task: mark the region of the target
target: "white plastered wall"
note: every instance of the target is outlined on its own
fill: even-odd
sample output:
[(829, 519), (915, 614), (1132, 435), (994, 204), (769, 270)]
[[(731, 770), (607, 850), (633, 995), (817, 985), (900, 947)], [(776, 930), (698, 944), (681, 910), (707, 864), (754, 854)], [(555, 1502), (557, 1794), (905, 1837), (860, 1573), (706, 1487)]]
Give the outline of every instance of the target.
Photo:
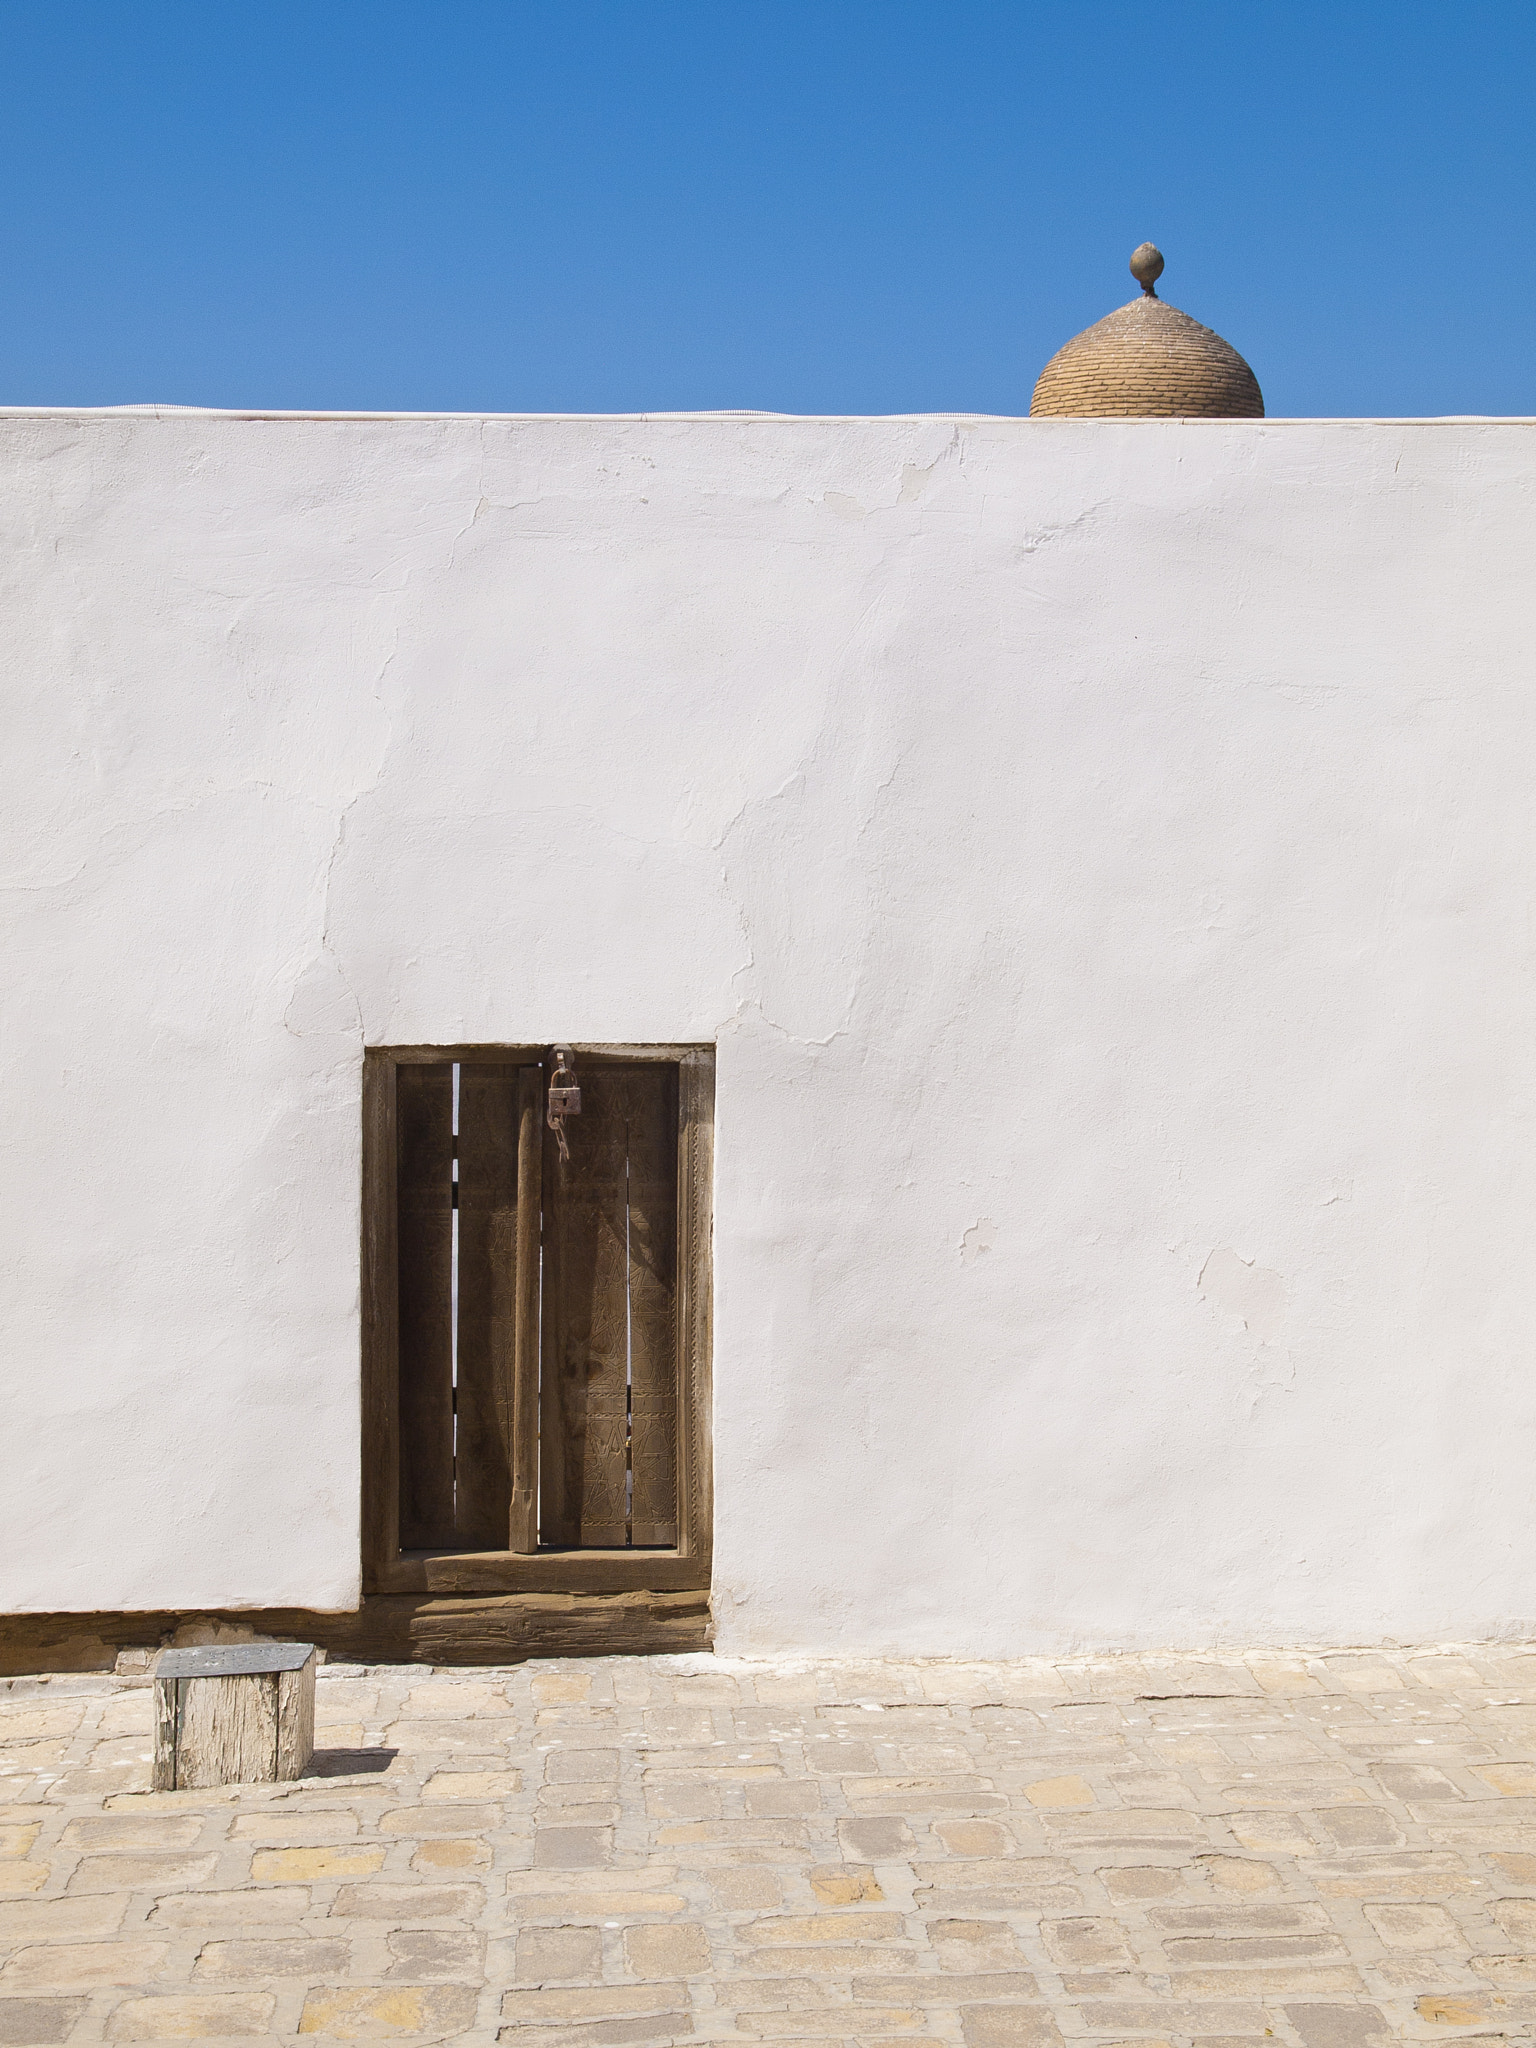
[(1049, 1648), (1479, 1636), (1536, 1629), (1536, 930), (1536, 700), (1532, 627), (1536, 430), (1529, 422), (1108, 423), (964, 419), (247, 418), (185, 412), (0, 417), (5, 785), (0, 1155), (0, 1609), (352, 1605), (358, 1594), (358, 1174), (362, 1046), (435, 1041), (718, 1041), (715, 1600), (721, 1648), (1008, 1654)]

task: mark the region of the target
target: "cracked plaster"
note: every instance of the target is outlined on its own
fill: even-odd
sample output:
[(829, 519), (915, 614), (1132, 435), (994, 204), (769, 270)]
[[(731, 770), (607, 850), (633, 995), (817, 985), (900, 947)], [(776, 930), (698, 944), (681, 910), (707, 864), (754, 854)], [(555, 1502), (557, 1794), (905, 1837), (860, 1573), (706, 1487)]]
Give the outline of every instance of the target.
[[(0, 557), (8, 801), (0, 838), (7, 981), (0, 1189), (8, 1415), (0, 1451), (0, 1607), (347, 1606), (357, 1595), (358, 1090), (365, 1043), (717, 1040), (717, 1588), (723, 1645), (1004, 1656), (1058, 1647), (1494, 1635), (1523, 1611), (1536, 1549), (1523, 1504), (1532, 1425), (1522, 1273), (1536, 1208), (1528, 774), (1536, 718), (1519, 592), (1535, 531), (1527, 423), (1107, 423), (976, 420), (262, 418), (159, 412), (0, 416)], [(1284, 1275), (1283, 1350), (1200, 1294), (1213, 1251), (1237, 1245), (1243, 1269)]]

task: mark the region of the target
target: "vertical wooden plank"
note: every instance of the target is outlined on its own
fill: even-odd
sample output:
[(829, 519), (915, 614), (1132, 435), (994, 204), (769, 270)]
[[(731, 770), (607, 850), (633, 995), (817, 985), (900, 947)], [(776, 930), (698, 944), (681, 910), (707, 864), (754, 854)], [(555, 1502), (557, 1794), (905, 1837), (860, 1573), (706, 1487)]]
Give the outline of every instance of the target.
[(459, 1547), (500, 1550), (508, 1547), (514, 1400), (518, 1229), (519, 1069), (516, 1065), (464, 1062), (459, 1071), (459, 1167), (458, 1372), (455, 1525)]
[(530, 1555), (538, 1549), (539, 1349), (543, 1076), (539, 1067), (525, 1066), (520, 1071), (518, 1105), (516, 1272), (512, 1446), (512, 1494), (509, 1518), (508, 1549)]
[(677, 1540), (678, 1351), (676, 1309), (678, 1185), (678, 1070), (672, 1064), (619, 1068), (627, 1129), (629, 1257), (631, 1540), (635, 1546), (674, 1546)]
[(538, 1506), (540, 1544), (561, 1547), (575, 1542), (579, 1531), (579, 1490), (573, 1502), (567, 1500), (566, 1407), (562, 1383), (564, 1340), (559, 1305), (563, 1296), (563, 1216), (556, 1141), (544, 1122), (544, 1094), (549, 1072), (548, 1062), (540, 1070), (540, 1168), (542, 1233), (540, 1271), (539, 1497)]
[(541, 1394), (541, 1480), (544, 1541), (560, 1545), (615, 1548), (626, 1543), (627, 1325), (625, 1182), (626, 1131), (621, 1070), (589, 1064), (579, 1069), (583, 1112), (567, 1125), (571, 1158), (562, 1163), (552, 1134), (545, 1139), (545, 1212), (544, 1349)]
[(405, 1549), (450, 1547), (454, 1544), (451, 1255), (452, 1205), (452, 1066), (447, 1062), (396, 1066), (400, 1544)]
[(395, 1068), (391, 1054), (372, 1048), (364, 1055), (361, 1246), (362, 1442), (362, 1554), (364, 1593), (374, 1590), (380, 1570), (394, 1562), (398, 1554), (399, 1412), (395, 1133)]
[(686, 1557), (708, 1561), (712, 1552), (712, 1287), (715, 1065), (713, 1048), (686, 1053), (679, 1066), (678, 1272), (679, 1281), (677, 1321), (682, 1409), (679, 1449), (680, 1497), (679, 1549)]

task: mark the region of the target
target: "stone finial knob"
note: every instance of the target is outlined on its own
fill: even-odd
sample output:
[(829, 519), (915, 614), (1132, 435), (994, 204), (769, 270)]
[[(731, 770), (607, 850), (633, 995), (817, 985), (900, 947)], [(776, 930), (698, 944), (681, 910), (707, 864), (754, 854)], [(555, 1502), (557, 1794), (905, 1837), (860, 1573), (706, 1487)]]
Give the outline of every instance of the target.
[(1156, 297), (1155, 282), (1164, 270), (1164, 258), (1159, 249), (1149, 241), (1139, 245), (1130, 257), (1129, 268), (1146, 295)]

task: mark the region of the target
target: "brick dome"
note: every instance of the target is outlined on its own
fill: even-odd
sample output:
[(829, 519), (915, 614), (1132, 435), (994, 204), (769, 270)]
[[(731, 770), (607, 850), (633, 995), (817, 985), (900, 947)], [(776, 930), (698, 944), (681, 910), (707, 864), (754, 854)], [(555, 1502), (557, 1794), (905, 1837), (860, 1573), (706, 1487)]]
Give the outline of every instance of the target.
[(1263, 418), (1264, 406), (1259, 384), (1245, 360), (1222, 337), (1158, 298), (1154, 288), (1164, 260), (1152, 244), (1142, 244), (1129, 265), (1143, 286), (1143, 294), (1074, 337), (1049, 361), (1036, 384), (1030, 409), (1031, 416)]

